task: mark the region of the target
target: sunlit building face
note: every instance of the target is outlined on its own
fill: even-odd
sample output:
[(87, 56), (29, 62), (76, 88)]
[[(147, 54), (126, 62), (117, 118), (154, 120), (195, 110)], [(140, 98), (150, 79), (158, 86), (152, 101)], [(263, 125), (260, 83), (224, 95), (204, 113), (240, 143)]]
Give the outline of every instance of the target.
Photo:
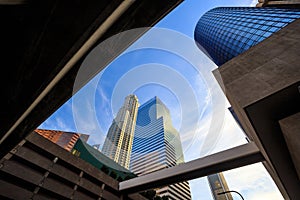
[(231, 59), (242, 53), (267, 38), (287, 25), (300, 17), (300, 9), (276, 8), (237, 7), (218, 7), (220, 8), (215, 8), (205, 13), (199, 20), (195, 29), (194, 36), (198, 46), (202, 50), (214, 61), (216, 65), (220, 66)]

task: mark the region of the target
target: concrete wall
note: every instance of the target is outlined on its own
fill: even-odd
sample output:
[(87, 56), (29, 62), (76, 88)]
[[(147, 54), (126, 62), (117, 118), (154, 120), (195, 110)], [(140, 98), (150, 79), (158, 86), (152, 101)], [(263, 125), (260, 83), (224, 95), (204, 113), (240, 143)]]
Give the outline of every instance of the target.
[(299, 181), (300, 179), (300, 131), (300, 112), (298, 113), (283, 119), (279, 121), (280, 125), (281, 128), (290, 153), (298, 175)]
[(257, 7), (264, 7), (281, 6), (288, 6), (299, 7), (300, 5), (300, 0), (258, 0), (256, 6)]
[(250, 140), (255, 142), (266, 159), (265, 165), (277, 185), (282, 193), (285, 199), (296, 199), (300, 195), (298, 190), (296, 189), (299, 185), (299, 180), (294, 178), (297, 176), (293, 166), (289, 151), (285, 143), (284, 138), (279, 125), (279, 120), (299, 111), (299, 93), (296, 89), (300, 82), (300, 20), (297, 20), (257, 45), (221, 66), (213, 72), (215, 77), (219, 83), (237, 115), (246, 133)]
[(119, 182), (93, 166), (70, 153), (57, 145), (46, 139), (36, 133), (32, 133), (24, 140), (7, 154), (0, 162), (0, 198), (23, 199), (80, 199), (78, 200), (99, 199), (115, 200), (124, 199), (144, 199), (141, 195), (137, 194), (133, 195), (121, 194), (118, 189)]

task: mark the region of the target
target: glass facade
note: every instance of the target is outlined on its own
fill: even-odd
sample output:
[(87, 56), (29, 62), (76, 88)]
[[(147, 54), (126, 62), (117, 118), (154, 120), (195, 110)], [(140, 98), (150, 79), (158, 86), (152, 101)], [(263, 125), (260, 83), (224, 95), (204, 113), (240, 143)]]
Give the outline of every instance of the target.
[(198, 47), (202, 50), (214, 61), (216, 65), (220, 66), (234, 57), (242, 53), (265, 39), (274, 33), (278, 31), (296, 19), (300, 18), (300, 9), (276, 8), (236, 7), (218, 7), (220, 8), (215, 8), (207, 12), (201, 17), (196, 26), (194, 34), (195, 41), (197, 42)]
[[(144, 175), (159, 170), (171, 167), (183, 162), (183, 155), (179, 133), (173, 126), (171, 120), (168, 108), (163, 104), (159, 98), (154, 97), (139, 107), (133, 144), (132, 148), (130, 170), (139, 176)], [(158, 196), (168, 196), (169, 199), (184, 200), (191, 199), (190, 188), (188, 182), (184, 182), (175, 184), (164, 187), (155, 189)]]

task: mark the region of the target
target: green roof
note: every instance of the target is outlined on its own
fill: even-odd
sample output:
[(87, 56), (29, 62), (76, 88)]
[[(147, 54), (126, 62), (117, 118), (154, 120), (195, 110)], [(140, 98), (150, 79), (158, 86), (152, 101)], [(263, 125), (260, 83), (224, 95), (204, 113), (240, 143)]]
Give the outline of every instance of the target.
[(79, 138), (73, 148), (72, 153), (89, 163), (100, 170), (106, 173), (112, 177), (118, 180), (125, 180), (131, 178), (136, 177), (136, 175), (127, 169), (123, 167), (103, 154), (99, 151), (80, 139)]

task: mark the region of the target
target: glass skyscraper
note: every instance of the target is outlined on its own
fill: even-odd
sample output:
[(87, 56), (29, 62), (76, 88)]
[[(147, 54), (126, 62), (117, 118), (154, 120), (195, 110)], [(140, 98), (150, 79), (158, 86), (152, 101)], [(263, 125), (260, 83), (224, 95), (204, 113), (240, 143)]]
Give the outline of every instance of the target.
[(207, 12), (201, 17), (196, 26), (194, 34), (195, 41), (196, 41), (199, 48), (205, 53), (219, 66), (220, 66), (231, 59), (247, 50), (251, 47), (257, 44), (295, 20), (296, 19), (300, 18), (300, 9), (296, 9), (269, 7), (265, 8), (247, 7), (218, 7), (220, 8), (215, 8)]
[(134, 134), (136, 122), (138, 107), (138, 98), (134, 95), (130, 95), (125, 98), (124, 105), (120, 108), (116, 117), (113, 121), (109, 129), (102, 149), (102, 153), (116, 162), (125, 168), (129, 169), (130, 159), (130, 155), (131, 153)]
[[(158, 97), (154, 97), (139, 107), (137, 120), (132, 150), (131, 159), (130, 170), (139, 176), (147, 174), (162, 169), (171, 167), (184, 162), (183, 154), (180, 137), (178, 131), (173, 126), (168, 108), (164, 105)], [(185, 199), (183, 200), (191, 199), (190, 190), (188, 182), (183, 182), (155, 189), (159, 196), (167, 196), (171, 199)]]

